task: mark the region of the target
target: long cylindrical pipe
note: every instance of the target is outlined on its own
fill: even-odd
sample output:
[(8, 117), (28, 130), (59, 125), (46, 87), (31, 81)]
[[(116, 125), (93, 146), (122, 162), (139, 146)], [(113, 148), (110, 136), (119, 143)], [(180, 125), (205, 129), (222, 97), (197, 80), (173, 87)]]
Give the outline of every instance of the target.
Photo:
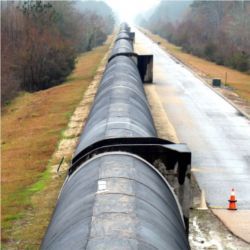
[(43, 242), (41, 249), (65, 250), (73, 249), (159, 249), (180, 250), (189, 249), (187, 237), (186, 237), (180, 208), (178, 207), (178, 203), (170, 187), (158, 171), (152, 166), (144, 160), (134, 155), (123, 152), (117, 153), (112, 152), (98, 155), (81, 165), (65, 182), (61, 193), (49, 227)]
[(142, 82), (136, 65), (131, 57), (123, 56), (117, 56), (111, 60), (108, 64), (98, 90), (90, 113), (82, 134), (80, 138), (78, 146), (75, 153), (75, 156), (81, 152), (84, 149), (95, 142), (105, 139), (111, 138), (128, 137), (155, 137), (157, 136), (153, 121), (145, 94)]
[[(73, 173), (68, 176), (61, 191), (52, 219), (42, 243), (41, 249), (152, 249), (189, 249), (181, 210), (170, 186), (156, 169), (143, 159), (133, 154), (122, 152), (111, 152), (93, 156), (90, 160), (83, 162), (79, 161), (79, 165)], [(75, 157), (92, 144), (110, 138), (143, 137), (148, 138), (157, 136), (153, 121), (140, 76), (136, 65), (131, 55), (133, 51), (132, 41), (122, 34), (116, 42), (97, 93), (90, 113), (76, 150)], [(124, 24), (121, 28), (121, 33), (130, 32), (129, 27)]]

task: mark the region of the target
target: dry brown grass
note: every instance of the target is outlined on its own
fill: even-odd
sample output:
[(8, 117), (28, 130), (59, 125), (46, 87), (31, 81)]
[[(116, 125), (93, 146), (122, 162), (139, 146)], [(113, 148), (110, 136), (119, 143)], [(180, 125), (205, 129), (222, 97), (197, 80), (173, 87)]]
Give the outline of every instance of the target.
[(200, 72), (207, 77), (212, 78), (220, 78), (225, 84), (225, 75), (227, 72), (227, 85), (232, 87), (236, 93), (249, 102), (250, 102), (250, 75), (232, 69), (227, 67), (218, 65), (214, 63), (203, 59), (193, 55), (183, 52), (180, 47), (175, 46), (159, 36), (152, 33), (143, 29), (143, 31), (154, 41), (158, 42), (171, 54), (196, 71)]
[[(62, 135), (62, 131), (66, 128), (71, 115), (81, 99), (85, 90), (94, 77), (98, 65), (108, 48), (107, 44), (98, 48), (79, 57), (75, 70), (66, 83), (47, 90), (37, 92), (32, 94), (26, 93), (22, 94), (3, 109), (2, 122), (2, 223), (2, 242), (7, 244), (14, 234), (23, 233), (21, 232), (15, 232), (13, 226), (16, 221), (35, 204), (43, 203), (43, 207), (47, 209), (49, 214), (53, 205), (47, 200), (42, 197), (34, 199), (38, 202), (31, 203), (31, 195), (35, 192), (48, 189), (48, 185), (52, 186), (54, 191), (49, 194), (55, 198), (62, 181), (58, 181), (54, 183), (50, 181), (50, 173), (46, 170), (50, 159)], [(36, 226), (41, 228), (35, 232), (31, 226), (29, 230), (33, 235), (34, 243), (38, 244), (37, 237), (41, 237), (41, 230), (44, 230), (44, 223)], [(49, 195), (46, 191), (43, 195)]]

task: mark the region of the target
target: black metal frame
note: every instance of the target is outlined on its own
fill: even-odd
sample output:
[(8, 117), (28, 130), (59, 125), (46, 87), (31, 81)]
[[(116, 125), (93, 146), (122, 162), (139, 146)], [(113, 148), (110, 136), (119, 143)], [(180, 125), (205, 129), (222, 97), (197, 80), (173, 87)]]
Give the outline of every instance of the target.
[(177, 172), (178, 180), (179, 184), (183, 184), (185, 180), (186, 174), (191, 164), (191, 153), (186, 144), (176, 144), (167, 140), (162, 139), (153, 137), (144, 138), (142, 137), (137, 137), (133, 138), (114, 138), (102, 140), (95, 143), (89, 146), (83, 150), (73, 158), (71, 167), (69, 169), (69, 175), (71, 175), (81, 164), (89, 159), (93, 156), (105, 152), (111, 152), (120, 151), (132, 153), (137, 155), (141, 157), (146, 160), (154, 166), (155, 161), (160, 159), (164, 164), (168, 170), (174, 169), (177, 163)]

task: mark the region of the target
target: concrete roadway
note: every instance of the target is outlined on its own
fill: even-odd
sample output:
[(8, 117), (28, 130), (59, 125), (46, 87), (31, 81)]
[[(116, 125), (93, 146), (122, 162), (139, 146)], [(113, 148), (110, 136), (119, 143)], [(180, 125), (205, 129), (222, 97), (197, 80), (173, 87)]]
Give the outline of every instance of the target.
[(227, 207), (231, 189), (235, 188), (236, 192), (237, 204), (239, 209), (250, 209), (250, 128), (249, 120), (244, 117), (230, 104), (205, 84), (189, 69), (175, 60), (155, 43), (138, 30), (136, 30), (136, 46), (142, 54), (147, 54), (152, 53), (154, 56), (154, 81), (161, 102), (169, 118), (176, 130), (177, 136), (181, 142), (187, 143), (192, 152), (192, 168), (200, 187), (205, 190), (206, 195), (206, 199), (210, 207), (223, 208)]

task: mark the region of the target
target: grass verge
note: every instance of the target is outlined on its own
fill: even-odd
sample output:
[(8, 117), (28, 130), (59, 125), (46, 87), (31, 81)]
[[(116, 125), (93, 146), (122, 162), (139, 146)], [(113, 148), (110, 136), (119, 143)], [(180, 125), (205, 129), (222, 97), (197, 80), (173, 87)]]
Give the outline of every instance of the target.
[[(105, 53), (108, 51), (109, 44), (97, 48), (90, 52), (82, 54), (78, 59), (75, 70), (64, 84), (46, 90), (33, 93), (22, 93), (7, 106), (3, 108), (2, 117), (2, 180), (1, 184), (2, 190), (2, 249), (9, 248), (10, 244), (14, 245), (18, 244), (17, 249), (37, 249), (55, 203), (58, 191), (63, 181), (63, 177), (52, 181), (51, 174), (48, 170), (49, 161), (59, 142), (73, 112), (82, 98), (83, 94), (92, 80), (99, 64)], [(26, 227), (26, 231), (22, 229), (22, 223), (25, 223), (27, 215), (36, 206), (36, 218), (33, 225)], [(33, 193), (38, 193), (34, 198)], [(44, 208), (39, 210), (40, 207)]]
[(170, 43), (166, 40), (158, 35), (153, 34), (145, 29), (140, 29), (154, 41), (159, 43), (172, 55), (196, 71), (200, 72), (204, 76), (208, 78), (220, 78), (224, 84), (231, 87), (238, 95), (250, 103), (250, 75), (232, 69), (224, 66), (218, 65), (214, 63), (198, 57), (184, 52), (182, 48)]

